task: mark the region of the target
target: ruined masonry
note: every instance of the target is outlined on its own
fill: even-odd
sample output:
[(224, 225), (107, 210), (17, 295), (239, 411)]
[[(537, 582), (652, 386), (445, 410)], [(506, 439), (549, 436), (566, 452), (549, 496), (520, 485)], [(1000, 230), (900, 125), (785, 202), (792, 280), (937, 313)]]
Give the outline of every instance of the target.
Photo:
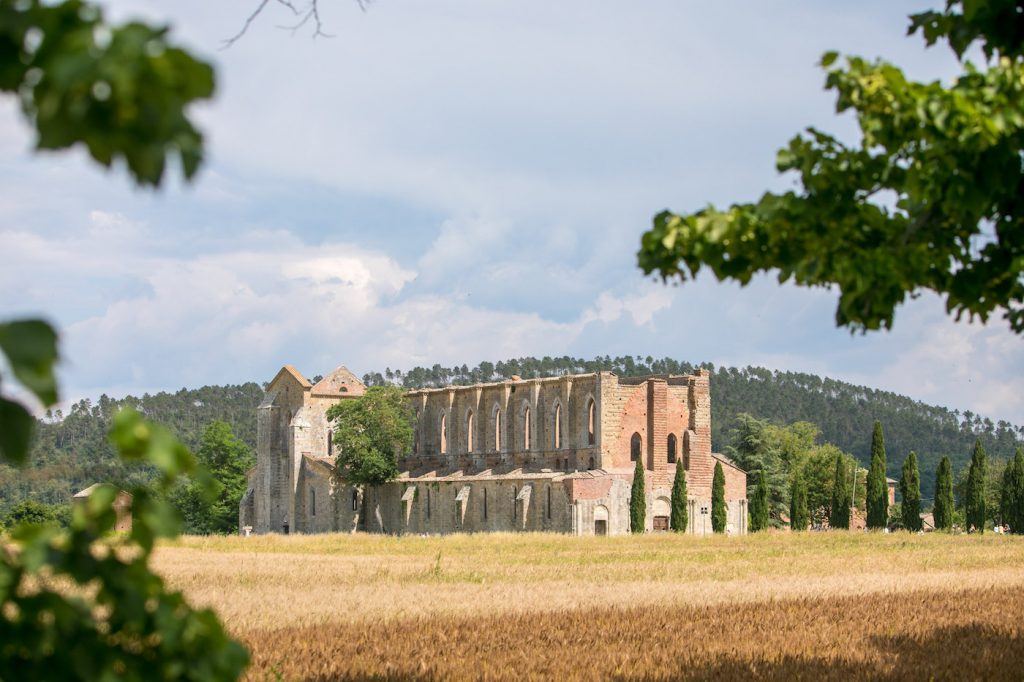
[(646, 469), (647, 531), (668, 530), (671, 492), (677, 457), (687, 469), (689, 534), (711, 534), (711, 487), (715, 463), (721, 461), (725, 475), (729, 534), (745, 534), (747, 529), (746, 474), (727, 458), (711, 451), (709, 372), (625, 379), (608, 372), (419, 390), (406, 394), (416, 414), (414, 449), (399, 458), (400, 477), (394, 482), (364, 492), (336, 478), (331, 427), (325, 416), (330, 405), (362, 395), (366, 387), (343, 366), (313, 385), (291, 366), (283, 367), (270, 383), (258, 411), (257, 465), (248, 473), (248, 489), (240, 505), (240, 527), (256, 533), (314, 533), (361, 530), (390, 534), (508, 531), (545, 531), (584, 535), (608, 535), (629, 533), (629, 497), (636, 459), (641, 459)]

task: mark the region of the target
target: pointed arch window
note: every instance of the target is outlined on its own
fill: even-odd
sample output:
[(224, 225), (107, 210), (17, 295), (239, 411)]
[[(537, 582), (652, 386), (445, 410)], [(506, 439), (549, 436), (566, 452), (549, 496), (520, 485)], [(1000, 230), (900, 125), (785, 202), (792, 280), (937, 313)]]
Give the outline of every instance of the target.
[(500, 406), (495, 405), (494, 412), (494, 423), (493, 446), (493, 450), (496, 452), (500, 452), (502, 443), (501, 430), (502, 432), (502, 418)]
[(524, 406), (522, 422), (522, 441), (524, 450), (531, 450), (531, 411), (529, 405)]
[(634, 433), (631, 438), (631, 444), (630, 449), (631, 455), (631, 461), (635, 462), (640, 459), (642, 447), (642, 440), (639, 433)]
[(561, 404), (556, 402), (554, 414), (554, 428), (553, 441), (554, 449), (561, 449), (562, 445), (561, 434)]
[(440, 420), (440, 454), (447, 454), (447, 429), (446, 414), (442, 412)]
[(588, 445), (594, 445), (596, 442), (595, 423), (596, 413), (596, 406), (595, 401), (591, 398), (588, 402), (586, 419), (587, 427), (587, 431)]
[(467, 417), (467, 452), (470, 453), (474, 452), (475, 446), (474, 429), (475, 423), (474, 414), (472, 410), (469, 410)]
[(676, 463), (677, 457), (677, 439), (675, 434), (669, 434), (667, 446), (667, 460), (669, 464)]
[(329, 458), (333, 456), (334, 453), (333, 448), (333, 431), (328, 429), (327, 434), (327, 454)]

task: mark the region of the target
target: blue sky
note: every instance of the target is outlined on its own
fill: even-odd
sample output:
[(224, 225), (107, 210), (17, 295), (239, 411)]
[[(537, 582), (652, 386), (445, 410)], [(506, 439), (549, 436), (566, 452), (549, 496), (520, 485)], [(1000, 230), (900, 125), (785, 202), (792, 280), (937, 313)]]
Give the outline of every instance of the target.
[(122, 171), (98, 171), (78, 153), (36, 155), (13, 101), (0, 101), (0, 316), (44, 313), (62, 327), (66, 398), (269, 379), (286, 362), (313, 376), (343, 363), (357, 373), (431, 363), (468, 364), (517, 356), (633, 354), (807, 371), (905, 393), (921, 400), (1024, 423), (1024, 397), (1016, 384), (1024, 372), (1024, 345), (1000, 319), (985, 325), (952, 322), (935, 296), (925, 295), (899, 309), (893, 332), (854, 336), (833, 326), (835, 292), (782, 286), (765, 276), (743, 289), (704, 277), (672, 288), (642, 277), (634, 262), (639, 239), (655, 212), (748, 200), (792, 182), (774, 173), (774, 152), (808, 124), (850, 137), (855, 129), (849, 117), (837, 117), (817, 61), (827, 49), (893, 60), (917, 78), (949, 78), (958, 68), (947, 49), (925, 49), (920, 38), (905, 38), (906, 16), (928, 4), (897, 2), (480, 2), (377, 0), (364, 13), (350, 0), (323, 0), (329, 40), (279, 29), (289, 15), (274, 5), (230, 50), (219, 49), (257, 3), (119, 0), (108, 5), (117, 17), (143, 16), (171, 24), (177, 37), (217, 65), (218, 96), (195, 111), (207, 136), (210, 161), (191, 187), (174, 181), (158, 193), (135, 190)]

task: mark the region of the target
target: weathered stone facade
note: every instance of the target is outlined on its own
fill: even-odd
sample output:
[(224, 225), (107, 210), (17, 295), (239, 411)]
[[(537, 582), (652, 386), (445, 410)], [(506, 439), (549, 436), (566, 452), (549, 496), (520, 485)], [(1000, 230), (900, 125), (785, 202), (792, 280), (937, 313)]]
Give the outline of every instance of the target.
[(396, 534), (507, 531), (549, 531), (584, 535), (629, 533), (629, 496), (637, 457), (646, 469), (647, 531), (666, 529), (676, 460), (681, 458), (687, 470), (690, 534), (710, 534), (711, 485), (715, 463), (721, 461), (725, 474), (729, 533), (744, 534), (747, 528), (746, 474), (726, 458), (711, 452), (709, 372), (699, 369), (694, 375), (620, 378), (608, 372), (410, 391), (408, 397), (416, 416), (413, 450), (399, 458), (399, 480), (364, 492), (335, 479), (328, 408), (336, 402), (362, 395), (364, 387), (347, 369), (339, 368), (314, 386), (290, 365), (274, 377), (258, 410), (257, 466), (249, 473), (249, 488), (240, 505), (240, 526), (258, 532), (318, 532), (363, 530)]

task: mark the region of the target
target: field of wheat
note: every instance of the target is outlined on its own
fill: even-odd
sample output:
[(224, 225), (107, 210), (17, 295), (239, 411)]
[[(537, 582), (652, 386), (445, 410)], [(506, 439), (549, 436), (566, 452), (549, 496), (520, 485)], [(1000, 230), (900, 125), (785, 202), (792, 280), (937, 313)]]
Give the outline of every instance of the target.
[(696, 538), (667, 535), (603, 538), (574, 538), (552, 535), (459, 535), (429, 538), (346, 535), (233, 538), (185, 538), (158, 549), (156, 567), (195, 603), (214, 607), (234, 633), (252, 646), (251, 679), (496, 679), (693, 678), (846, 679), (853, 678), (1020, 679), (1024, 673), (1024, 537), (840, 533), (780, 534), (733, 538)]

